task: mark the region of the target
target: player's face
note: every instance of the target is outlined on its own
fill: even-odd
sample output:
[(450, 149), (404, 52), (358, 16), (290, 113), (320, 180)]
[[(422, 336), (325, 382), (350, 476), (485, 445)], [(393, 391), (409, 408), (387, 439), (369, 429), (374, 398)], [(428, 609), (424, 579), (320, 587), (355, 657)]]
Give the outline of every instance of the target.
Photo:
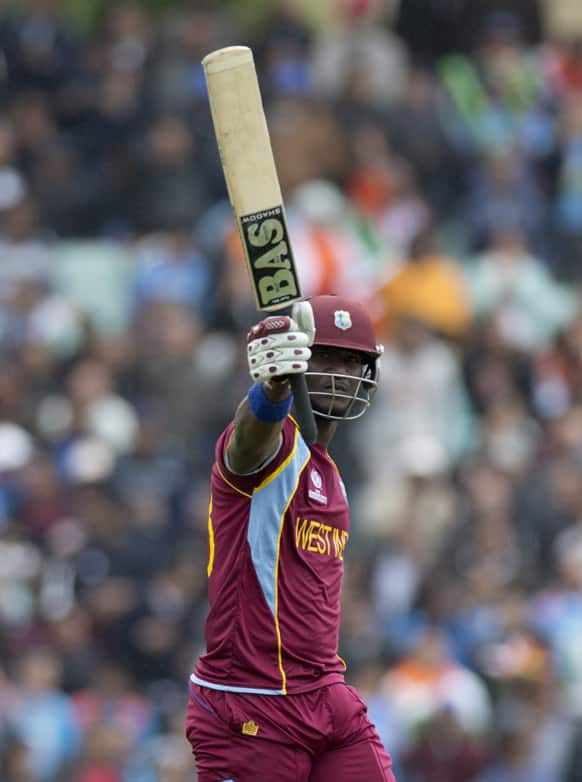
[(361, 385), (361, 380), (364, 370), (363, 357), (359, 352), (340, 348), (321, 346), (314, 346), (306, 378), (314, 411), (332, 415), (333, 417), (342, 418), (353, 404), (353, 400)]

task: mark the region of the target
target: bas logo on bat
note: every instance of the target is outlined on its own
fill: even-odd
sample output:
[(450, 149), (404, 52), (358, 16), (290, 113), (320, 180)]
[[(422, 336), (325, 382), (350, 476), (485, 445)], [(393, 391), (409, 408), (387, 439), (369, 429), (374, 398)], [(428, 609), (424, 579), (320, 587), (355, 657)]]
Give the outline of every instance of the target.
[(261, 309), (283, 304), (297, 297), (299, 288), (282, 207), (275, 207), (270, 209), (240, 217), (241, 232), (250, 269)]

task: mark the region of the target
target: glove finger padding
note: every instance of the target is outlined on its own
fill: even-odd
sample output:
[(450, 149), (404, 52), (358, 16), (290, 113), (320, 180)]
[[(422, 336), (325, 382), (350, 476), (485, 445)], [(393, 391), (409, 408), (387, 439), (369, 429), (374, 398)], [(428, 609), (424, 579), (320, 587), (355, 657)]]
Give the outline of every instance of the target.
[(300, 329), (294, 319), (287, 316), (271, 316), (252, 327), (247, 336), (248, 344), (248, 357), (249, 369), (252, 379), (257, 382), (262, 382), (269, 379), (305, 372), (311, 355), (309, 347), (313, 337)]
[(263, 381), (273, 377), (285, 375), (305, 372), (307, 368), (307, 363), (311, 355), (310, 349), (306, 347), (304, 348), (284, 348), (265, 351), (249, 358), (249, 367), (252, 378), (256, 381)]
[(298, 331), (292, 331), (279, 334), (271, 334), (268, 336), (253, 340), (249, 343), (247, 348), (249, 356), (252, 356), (262, 352), (285, 348), (307, 348), (310, 344), (308, 335)]
[(281, 378), (293, 374), (300, 374), (307, 371), (308, 365), (308, 361), (297, 361), (289, 362), (286, 361), (282, 362), (269, 362), (269, 363), (250, 370), (251, 377), (256, 382), (263, 382), (273, 378)]

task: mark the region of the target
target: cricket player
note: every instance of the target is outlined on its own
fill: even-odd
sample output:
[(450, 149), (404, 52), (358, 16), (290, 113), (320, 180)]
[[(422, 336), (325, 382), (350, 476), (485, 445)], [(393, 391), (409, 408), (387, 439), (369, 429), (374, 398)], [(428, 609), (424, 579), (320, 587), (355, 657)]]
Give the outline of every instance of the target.
[[(343, 482), (327, 448), (340, 421), (359, 418), (369, 406), (378, 383), (381, 346), (376, 344), (369, 316), (360, 303), (334, 296), (319, 296), (294, 305), (293, 316), (272, 315), (254, 326), (248, 334), (249, 370), (254, 383), (239, 406), (234, 419), (218, 439), (212, 475), (208, 525), (209, 541), (208, 575), (210, 608), (206, 624), (206, 653), (198, 660), (191, 678), (186, 733), (193, 749), (200, 782), (394, 782), (390, 759), (366, 713), (366, 706), (358, 692), (344, 682), (345, 663), (338, 655), (340, 599), (344, 555), (349, 538), (349, 509)], [(319, 434), (314, 445), (307, 446), (291, 414), (292, 398), (288, 377), (304, 371)]]

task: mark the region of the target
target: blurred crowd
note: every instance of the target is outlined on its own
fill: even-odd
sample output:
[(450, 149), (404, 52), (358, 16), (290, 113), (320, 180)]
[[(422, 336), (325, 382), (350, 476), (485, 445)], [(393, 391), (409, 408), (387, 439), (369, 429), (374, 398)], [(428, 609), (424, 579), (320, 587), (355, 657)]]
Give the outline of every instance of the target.
[(344, 473), (354, 518), (344, 588), (341, 652), (392, 755), (399, 782), (581, 782), (582, 768), (582, 10), (576, 0), (434, 2), (429, 0), (359, 0), (162, 3), (163, 13), (135, 0), (105, 4), (87, 29), (73, 25), (57, 0), (28, 0), (0, 9), (0, 781), (5, 782), (185, 782), (195, 775), (182, 727), (189, 672), (203, 645), (206, 591), (208, 481), (215, 440), (248, 387), (243, 335), (257, 317), (223, 183), (200, 63), (205, 53), (225, 45), (248, 43), (255, 53), (291, 231), (306, 295), (332, 292), (354, 296), (369, 306), (385, 349), (380, 390), (364, 420), (340, 429), (332, 451)]

